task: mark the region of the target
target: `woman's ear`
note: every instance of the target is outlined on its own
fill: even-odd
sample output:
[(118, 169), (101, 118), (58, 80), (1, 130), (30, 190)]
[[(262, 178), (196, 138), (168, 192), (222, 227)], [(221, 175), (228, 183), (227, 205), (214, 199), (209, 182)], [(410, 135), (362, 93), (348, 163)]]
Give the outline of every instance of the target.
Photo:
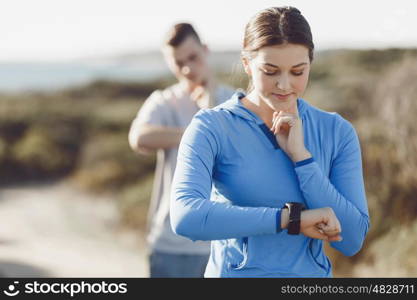
[(245, 73), (249, 75), (250, 76), (251, 76), (251, 72), (250, 68), (249, 59), (247, 57), (243, 57), (241, 58), (242, 64), (244, 68)]

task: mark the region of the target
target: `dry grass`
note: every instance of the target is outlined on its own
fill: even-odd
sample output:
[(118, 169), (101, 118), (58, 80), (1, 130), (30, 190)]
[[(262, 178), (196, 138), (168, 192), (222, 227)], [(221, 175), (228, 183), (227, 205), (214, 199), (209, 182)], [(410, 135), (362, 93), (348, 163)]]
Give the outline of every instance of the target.
[[(417, 128), (414, 123), (417, 112), (417, 86), (415, 82), (417, 71), (417, 50), (392, 49), (383, 51), (335, 51), (318, 55), (314, 62), (308, 89), (304, 98), (312, 104), (330, 111), (336, 111), (353, 123), (359, 135), (362, 149), (365, 182), (371, 221), (371, 228), (361, 251), (353, 257), (347, 257), (326, 246), (326, 252), (332, 260), (335, 277), (350, 276), (417, 276), (417, 264), (415, 252), (417, 245), (417, 173), (415, 169), (417, 165)], [(146, 157), (134, 154), (126, 142), (130, 123), (145, 97), (156, 88), (162, 88), (170, 82), (163, 81), (144, 86), (140, 83), (120, 83), (100, 81), (87, 86), (47, 94), (0, 95), (0, 183), (5, 183), (7, 178), (21, 181), (33, 179), (51, 179), (59, 175), (72, 179), (79, 185), (96, 191), (115, 192), (118, 196), (121, 211), (127, 225), (144, 230), (148, 204), (152, 186), (152, 180), (155, 156)], [(237, 67), (235, 74), (223, 74), (220, 78), (233, 86), (246, 89), (247, 77)]]
[(326, 253), (330, 256), (334, 266), (334, 274), (339, 277), (360, 276), (380, 277), (389, 276), (406, 276), (413, 277), (417, 276), (417, 263), (414, 252), (409, 249), (416, 249), (417, 243), (417, 236), (414, 231), (417, 217), (417, 176), (415, 170), (417, 163), (417, 128), (415, 124), (415, 117), (417, 113), (417, 86), (415, 82), (417, 71), (417, 62), (416, 58), (405, 57), (402, 61), (391, 63), (388, 68), (375, 75), (372, 81), (365, 81), (359, 80), (354, 84), (356, 88), (350, 89), (349, 84), (345, 82), (350, 91), (362, 91), (363, 95), (356, 98), (352, 95), (351, 100), (357, 106), (343, 104), (339, 106), (341, 115), (346, 114), (353, 123), (358, 132), (361, 141), (366, 189), (371, 220), (371, 227), (362, 250), (356, 256), (348, 258), (326, 246)]

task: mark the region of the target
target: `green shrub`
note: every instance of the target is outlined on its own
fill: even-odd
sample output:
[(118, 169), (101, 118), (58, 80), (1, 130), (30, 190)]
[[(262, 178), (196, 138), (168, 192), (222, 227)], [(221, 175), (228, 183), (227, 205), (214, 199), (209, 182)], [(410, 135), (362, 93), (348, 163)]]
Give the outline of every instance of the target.
[[(21, 182), (34, 177), (51, 179), (64, 170), (78, 184), (95, 191), (112, 191), (117, 193), (122, 216), (127, 224), (139, 228), (144, 228), (152, 186), (155, 155), (145, 156), (134, 154), (128, 144), (127, 136), (131, 122), (146, 97), (154, 90), (163, 88), (173, 82), (169, 80), (150, 83), (129, 83), (105, 81), (98, 81), (91, 84), (56, 92), (9, 95), (0, 95), (0, 180), (15, 174)], [(353, 273), (353, 268), (374, 254), (373, 242), (382, 241), (391, 228), (402, 228), (414, 223), (417, 215), (416, 186), (417, 174), (414, 170), (417, 163), (417, 128), (414, 124), (417, 109), (415, 75), (417, 71), (417, 49), (388, 49), (384, 50), (343, 50), (318, 53), (312, 65), (309, 86), (304, 97), (310, 103), (323, 109), (337, 112), (353, 123), (358, 133), (361, 143), (365, 182), (371, 222), (371, 228), (361, 252), (353, 257), (347, 257), (326, 246), (326, 251), (333, 263), (335, 277)], [(234, 73), (228, 74), (219, 74), (219, 80), (237, 88), (247, 89), (248, 78), (237, 65)], [(410, 237), (411, 242), (415, 242), (415, 237)]]
[(153, 170), (155, 162), (155, 156), (144, 156), (135, 154), (130, 148), (127, 137), (127, 131), (125, 132), (100, 132), (88, 137), (86, 142), (81, 151), (78, 166), (73, 178), (79, 185), (95, 190), (112, 190), (120, 188), (125, 185), (136, 181)]
[(14, 160), (20, 168), (22, 170), (26, 173), (40, 177), (45, 177), (49, 175), (55, 175), (67, 171), (73, 163), (71, 155), (62, 147), (47, 135), (43, 129), (38, 127), (34, 127), (27, 131), (23, 138), (13, 145), (12, 151)]
[(94, 98), (101, 99), (108, 99), (117, 100), (127, 98), (139, 99), (148, 97), (154, 90), (172, 84), (175, 80), (171, 75), (170, 77), (150, 82), (121, 81), (100, 79), (83, 86), (69, 88), (60, 92), (62, 96), (77, 100)]
[(152, 172), (147, 175), (136, 182), (136, 183), (129, 185), (123, 189), (118, 199), (118, 203), (124, 222), (126, 225), (144, 230), (146, 226), (147, 216), (153, 185), (154, 173)]
[(5, 159), (6, 161), (7, 149), (7, 143), (3, 140), (5, 139), (0, 138), (0, 165)]

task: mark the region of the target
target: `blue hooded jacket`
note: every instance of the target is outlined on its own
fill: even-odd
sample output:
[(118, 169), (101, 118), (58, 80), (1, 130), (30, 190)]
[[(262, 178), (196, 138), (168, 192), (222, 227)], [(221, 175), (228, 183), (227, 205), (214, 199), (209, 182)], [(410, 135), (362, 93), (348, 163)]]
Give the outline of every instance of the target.
[(363, 180), (361, 154), (358, 136), (352, 125), (336, 113), (326, 112), (312, 106), (302, 99), (297, 99), (299, 115), (302, 120), (305, 145), (313, 157), (294, 164), (276, 142), (274, 135), (257, 115), (244, 107), (240, 100), (245, 95), (238, 91), (231, 99), (212, 109), (202, 110), (197, 113), (183, 135), (179, 149), (177, 165), (172, 186), (170, 215), (173, 232), (194, 240), (211, 240), (211, 253), (204, 277), (332, 277), (332, 269), (330, 261), (323, 251), (323, 240), (309, 238), (303, 235), (288, 235), (287, 231), (280, 228), (281, 209), (286, 202), (301, 202), (309, 209), (331, 207), (340, 221), (343, 240), (339, 242), (330, 242), (331, 246), (347, 256), (352, 256), (360, 250), (370, 225), (368, 209)]

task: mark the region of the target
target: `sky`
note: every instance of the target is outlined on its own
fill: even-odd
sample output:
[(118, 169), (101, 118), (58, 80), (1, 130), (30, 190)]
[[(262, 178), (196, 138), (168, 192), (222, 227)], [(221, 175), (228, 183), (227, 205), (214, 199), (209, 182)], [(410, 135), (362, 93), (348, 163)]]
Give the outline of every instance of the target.
[(310, 24), (316, 49), (351, 48), (417, 47), (417, 1), (411, 0), (380, 1), (372, 0), (351, 0), (347, 1), (313, 0), (276, 1), (264, 0), (217, 0), (203, 1), (175, 0), (169, 1), (153, 0), (0, 0), (0, 62), (39, 61), (63, 61), (81, 58), (109, 56), (127, 53), (138, 53), (159, 49), (162, 39), (169, 27), (175, 23), (184, 21), (193, 23), (203, 39), (212, 50), (240, 50), (245, 25), (254, 14), (262, 9), (272, 6), (290, 5), (299, 8)]

